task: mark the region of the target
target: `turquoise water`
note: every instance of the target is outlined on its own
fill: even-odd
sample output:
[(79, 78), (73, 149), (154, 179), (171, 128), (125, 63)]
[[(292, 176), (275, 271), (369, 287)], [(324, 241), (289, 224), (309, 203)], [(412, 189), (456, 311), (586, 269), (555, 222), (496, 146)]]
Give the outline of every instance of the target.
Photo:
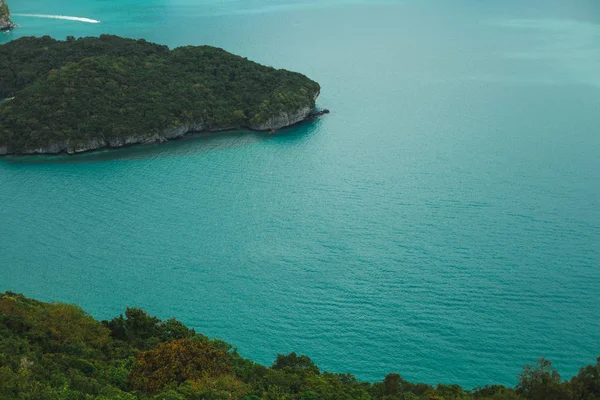
[(161, 317), (175, 316), (199, 331), (234, 343), (243, 355), (270, 364), (278, 352), (296, 351), (310, 355), (322, 368), (376, 381), (392, 370), (413, 381), (460, 383), (468, 387), (489, 383), (514, 384), (522, 365), (545, 355), (566, 378), (600, 354), (600, 46), (600, 4), (596, 1), (440, 1), (254, 0), (250, 1), (134, 0), (12, 0), (12, 13), (73, 16), (99, 20), (100, 24), (19, 16), (13, 17), (22, 27), (0, 41), (27, 35), (77, 36), (113, 33), (171, 45), (208, 44), (219, 46), (266, 64), (303, 72), (324, 86), (318, 103), (333, 113), (316, 122), (295, 127), (273, 137), (252, 133), (203, 136), (161, 145), (73, 157), (0, 159), (0, 290), (14, 290), (36, 298), (79, 303), (98, 318), (109, 318), (128, 306), (140, 306)]

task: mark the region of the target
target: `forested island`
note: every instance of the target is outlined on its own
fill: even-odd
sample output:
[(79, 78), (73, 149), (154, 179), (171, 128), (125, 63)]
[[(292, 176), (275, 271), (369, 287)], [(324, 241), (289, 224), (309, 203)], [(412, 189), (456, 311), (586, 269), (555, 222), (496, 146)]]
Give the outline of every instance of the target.
[(505, 400), (600, 400), (600, 357), (595, 365), (584, 367), (569, 381), (563, 381), (548, 361), (543, 359), (534, 365), (525, 367), (514, 389), (495, 385), (466, 390), (457, 385), (434, 385), (407, 382), (398, 373), (390, 373), (380, 383), (361, 382), (351, 375), (321, 371), (308, 357), (295, 354), (279, 355), (271, 366), (263, 366), (243, 357), (230, 344), (201, 335), (173, 318), (163, 322), (140, 309), (127, 308), (124, 314), (107, 321), (98, 322), (76, 305), (40, 302), (12, 292), (0, 293), (0, 398), (4, 400), (30, 399), (35, 400), (111, 399), (204, 400), (333, 400), (348, 399), (371, 400), (463, 400), (472, 399)]
[(109, 35), (76, 39), (69, 36), (66, 41), (53, 40), (50, 36), (21, 38), (0, 46), (0, 99), (6, 99), (0, 106), (0, 154), (39, 154), (76, 153), (105, 148), (112, 148), (141, 143), (154, 143), (182, 137), (189, 133), (240, 129), (273, 130), (294, 124), (310, 117), (315, 112), (315, 101), (320, 92), (320, 85), (301, 74), (267, 67), (211, 46), (186, 46), (171, 50), (166, 46)]
[(12, 29), (15, 27), (10, 18), (10, 11), (7, 4), (3, 1), (5, 0), (0, 0), (0, 31), (4, 31)]

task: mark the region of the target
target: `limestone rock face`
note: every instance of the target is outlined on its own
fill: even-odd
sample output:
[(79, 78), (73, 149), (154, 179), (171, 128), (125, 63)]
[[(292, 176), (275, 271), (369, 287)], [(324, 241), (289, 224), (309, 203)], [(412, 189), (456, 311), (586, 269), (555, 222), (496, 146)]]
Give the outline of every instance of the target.
[[(190, 125), (182, 125), (167, 129), (163, 132), (149, 135), (133, 136), (106, 139), (100, 138), (91, 139), (87, 142), (83, 143), (70, 143), (66, 141), (56, 143), (43, 147), (33, 148), (27, 149), (20, 153), (28, 155), (37, 154), (74, 154), (103, 149), (108, 148), (117, 148), (134, 145), (158, 143), (181, 138), (191, 133), (212, 132), (235, 129), (240, 127), (206, 127), (203, 122), (198, 122)], [(271, 118), (267, 121), (261, 124), (255, 124), (246, 127), (252, 130), (261, 131), (277, 130), (304, 121), (313, 115), (315, 109), (308, 107), (304, 107), (294, 112), (284, 112)], [(0, 155), (6, 155), (14, 153), (8, 146), (0, 146)]]
[(4, 0), (0, 0), (0, 31), (9, 30), (14, 28), (16, 26), (11, 22), (10, 17), (10, 12), (8, 8), (7, 4), (5, 4)]
[[(22, 154), (58, 154), (62, 153), (71, 154), (75, 154), (107, 148), (116, 148), (139, 144), (149, 144), (177, 139), (191, 133), (204, 131), (204, 124), (202, 122), (190, 125), (183, 125), (168, 129), (159, 134), (155, 134), (143, 136), (130, 136), (118, 138), (111, 138), (107, 140), (100, 138), (91, 139), (87, 142), (74, 144), (67, 142), (54, 143), (48, 146), (28, 149), (22, 152)], [(14, 153), (6, 146), (0, 146), (0, 155), (6, 155)]]
[[(284, 112), (271, 118), (265, 122), (260, 124), (252, 124), (249, 128), (253, 130), (262, 131), (271, 131), (294, 125), (305, 120), (314, 115), (316, 109), (308, 107), (304, 107), (294, 112)], [(314, 95), (314, 100), (316, 100), (320, 94), (318, 90)]]
[(290, 126), (305, 120), (310, 116), (313, 111), (310, 107), (305, 107), (301, 109), (290, 113), (284, 112), (278, 115), (273, 117), (264, 123), (251, 125), (250, 129), (259, 131), (276, 130), (285, 127)]

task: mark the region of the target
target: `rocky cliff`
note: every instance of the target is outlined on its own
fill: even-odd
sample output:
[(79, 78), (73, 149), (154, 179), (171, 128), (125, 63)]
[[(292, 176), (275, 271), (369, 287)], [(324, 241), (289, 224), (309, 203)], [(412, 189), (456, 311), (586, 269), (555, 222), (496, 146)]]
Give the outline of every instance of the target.
[[(125, 147), (135, 145), (162, 143), (167, 141), (179, 139), (189, 134), (217, 132), (231, 130), (235, 130), (235, 127), (217, 127), (207, 128), (202, 121), (191, 125), (183, 125), (168, 129), (160, 133), (144, 135), (120, 137), (106, 139), (102, 138), (96, 138), (83, 142), (77, 142), (63, 141), (46, 146), (26, 149), (17, 153), (26, 155), (41, 154), (47, 154), (51, 155), (60, 154), (75, 154), (98, 150)], [(257, 131), (269, 131), (279, 129), (293, 125), (311, 118), (315, 110), (308, 107), (304, 107), (296, 112), (288, 113), (283, 113), (270, 119), (266, 123), (249, 126), (244, 128)], [(0, 155), (9, 155), (15, 153), (6, 146), (0, 146)]]
[[(274, 116), (263, 123), (249, 125), (249, 129), (259, 131), (268, 131), (275, 130), (294, 125), (311, 117), (315, 112), (315, 108), (306, 106), (298, 109), (298, 110), (291, 112), (282, 112), (275, 116)], [(314, 95), (313, 101), (316, 101), (321, 91), (317, 91)]]
[(5, 0), (0, 0), (0, 31), (9, 30), (15, 27), (15, 25), (11, 22), (10, 17), (10, 12), (8, 6), (4, 1)]
[(276, 130), (285, 127), (293, 125), (299, 122), (303, 121), (309, 117), (314, 110), (308, 107), (304, 107), (294, 112), (289, 113), (287, 112), (283, 112), (280, 114), (271, 118), (264, 123), (251, 125), (250, 129), (259, 131)]

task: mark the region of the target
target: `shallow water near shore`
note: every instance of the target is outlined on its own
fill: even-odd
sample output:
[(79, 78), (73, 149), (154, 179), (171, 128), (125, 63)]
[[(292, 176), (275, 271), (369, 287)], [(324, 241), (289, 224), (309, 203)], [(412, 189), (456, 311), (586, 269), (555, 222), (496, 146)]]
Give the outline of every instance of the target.
[(130, 306), (139, 306), (161, 317), (174, 316), (203, 333), (232, 342), (244, 356), (269, 365), (278, 353), (294, 351), (309, 355), (322, 369), (352, 373), (365, 380), (377, 380), (394, 370), (410, 381), (457, 383), (467, 387), (494, 383), (513, 384), (523, 365), (544, 356), (552, 360), (565, 379), (600, 355), (600, 100), (600, 4), (595, 1), (368, 1), (327, 0), (283, 1), (102, 0), (70, 1), (12, 0), (12, 13), (70, 17), (101, 21), (96, 24), (77, 20), (14, 16), (21, 28), (0, 37), (0, 43), (26, 35), (83, 36), (110, 33), (176, 46), (210, 44), (274, 67), (300, 71), (323, 85), (319, 106), (331, 109), (333, 114), (271, 135), (243, 132), (191, 137), (181, 141), (68, 157), (12, 157), (0, 159), (0, 290), (18, 291), (35, 298), (77, 303), (98, 318), (110, 318)]

